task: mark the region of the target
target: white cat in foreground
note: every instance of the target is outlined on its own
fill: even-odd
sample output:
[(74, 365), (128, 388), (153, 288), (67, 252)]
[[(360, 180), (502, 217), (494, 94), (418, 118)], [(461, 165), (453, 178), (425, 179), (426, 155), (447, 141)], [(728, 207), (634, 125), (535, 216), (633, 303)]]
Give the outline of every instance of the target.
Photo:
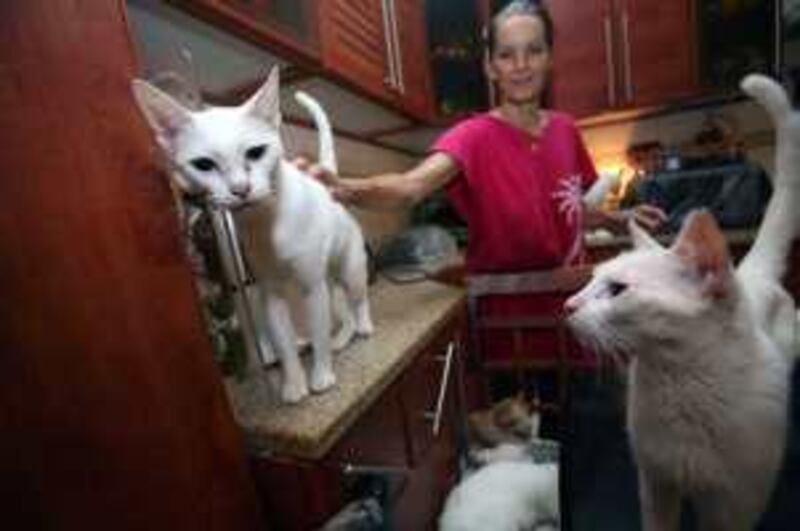
[(769, 499), (782, 461), (787, 434), (789, 374), (796, 350), (797, 319), (792, 299), (781, 286), (789, 248), (800, 227), (800, 113), (792, 112), (785, 90), (768, 78), (752, 74), (743, 80), (741, 87), (767, 110), (777, 130), (776, 170), (773, 179), (773, 193), (752, 248), (734, 272), (724, 237), (710, 213), (700, 212), (689, 216), (672, 248), (663, 248), (638, 227), (630, 226), (636, 249), (599, 266), (589, 284), (565, 304), (578, 337), (602, 350), (630, 356), (627, 409), (629, 433), (639, 472), (639, 486), (644, 530), (670, 531), (679, 529), (681, 500), (688, 500), (694, 507), (700, 530), (753, 530)]
[[(231, 209), (238, 225), (245, 255), (257, 281), (266, 316), (267, 338), (282, 364), (284, 379), (280, 396), (286, 402), (297, 402), (308, 394), (308, 384), (298, 353), (287, 298), (288, 283), (296, 282), (300, 287), (309, 324), (314, 356), (310, 379), (310, 390), (320, 392), (335, 384), (331, 350), (343, 347), (354, 334), (369, 335), (373, 329), (367, 298), (367, 266), (363, 236), (356, 221), (340, 204), (334, 201), (324, 186), (286, 161), (280, 135), (279, 76), (277, 67), (272, 70), (266, 83), (245, 103), (237, 107), (215, 107), (195, 112), (189, 111), (168, 95), (142, 80), (132, 82), (135, 98), (156, 135), (158, 142), (174, 166), (174, 174), (180, 187), (188, 193), (203, 194), (214, 207)], [(318, 104), (307, 95), (298, 92), (295, 97), (312, 115), (319, 131), (319, 160), (324, 167), (336, 172), (332, 132), (326, 116)], [(344, 289), (349, 308), (334, 306), (341, 324), (336, 337), (332, 339), (330, 282)]]

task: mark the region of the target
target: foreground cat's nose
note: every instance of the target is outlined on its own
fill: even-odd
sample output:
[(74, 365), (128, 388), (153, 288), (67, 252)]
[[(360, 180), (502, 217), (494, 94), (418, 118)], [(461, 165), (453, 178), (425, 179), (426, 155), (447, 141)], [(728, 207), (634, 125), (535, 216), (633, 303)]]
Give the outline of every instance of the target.
[(251, 185), (248, 181), (244, 183), (239, 183), (231, 185), (230, 188), (231, 193), (238, 198), (243, 199), (249, 195), (251, 191)]

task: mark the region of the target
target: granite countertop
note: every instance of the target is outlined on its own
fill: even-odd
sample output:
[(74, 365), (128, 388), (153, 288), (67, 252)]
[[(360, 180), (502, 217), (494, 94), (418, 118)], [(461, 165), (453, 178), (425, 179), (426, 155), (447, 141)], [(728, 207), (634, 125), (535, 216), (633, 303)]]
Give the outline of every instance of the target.
[(280, 377), (279, 368), (273, 367), (239, 382), (229, 378), (225, 383), (236, 420), (243, 430), (249, 446), (257, 453), (311, 459), (318, 459), (325, 455), (341, 437), (410, 363), (425, 345), (464, 303), (466, 294), (463, 289), (431, 281), (399, 285), (380, 281), (370, 288), (370, 299), (375, 332), (370, 338), (357, 340), (335, 357), (334, 368), (337, 378), (336, 386), (324, 393), (312, 395), (295, 405), (281, 404), (278, 395)]
[[(625, 247), (631, 245), (631, 238), (627, 233), (619, 234), (614, 234), (606, 230), (600, 230), (591, 232), (586, 235), (586, 247), (589, 249), (595, 248), (616, 247)], [(727, 229), (723, 231), (729, 244), (734, 245), (745, 244), (749, 244), (754, 241), (757, 231), (756, 227), (741, 229)], [(670, 245), (677, 235), (676, 233), (655, 235), (655, 239), (664, 245)]]

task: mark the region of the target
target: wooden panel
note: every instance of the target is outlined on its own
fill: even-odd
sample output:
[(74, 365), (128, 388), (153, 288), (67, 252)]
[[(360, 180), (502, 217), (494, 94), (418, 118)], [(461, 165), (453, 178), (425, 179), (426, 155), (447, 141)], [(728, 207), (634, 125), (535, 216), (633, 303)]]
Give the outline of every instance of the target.
[(188, 263), (184, 257), (167, 183), (158, 169), (150, 135), (134, 106), (128, 85), (134, 72), (123, 1), (28, 0), (0, 3), (0, 170), (0, 195), (5, 199), (0, 214), (0, 276), (4, 281), (0, 301), (0, 488), (4, 529), (93, 529), (138, 530), (255, 529), (260, 527), (256, 500), (198, 308)]
[(606, 109), (615, 104), (619, 98), (614, 83), (614, 50), (611, 6), (609, 0), (553, 0), (549, 5), (555, 29), (553, 84), (553, 106), (557, 109), (566, 111), (578, 117), (591, 115)]
[(425, 6), (423, 0), (395, 0), (404, 90), (401, 97), (404, 107), (410, 112), (422, 119), (429, 119), (433, 116), (434, 108), (428, 46), (426, 31)]
[(374, 94), (385, 95), (387, 91), (384, 80), (388, 73), (386, 42), (384, 36), (384, 24), (381, 0), (325, 0), (321, 5), (321, 32), (323, 59), (325, 66)]
[(696, 94), (698, 88), (696, 27), (693, 7), (695, 3), (690, 0), (676, 0), (668, 2), (661, 0), (622, 0), (619, 17), (621, 41), (620, 60), (630, 67), (630, 88), (626, 75), (622, 76), (623, 91), (629, 92), (627, 103), (639, 106), (667, 103)]

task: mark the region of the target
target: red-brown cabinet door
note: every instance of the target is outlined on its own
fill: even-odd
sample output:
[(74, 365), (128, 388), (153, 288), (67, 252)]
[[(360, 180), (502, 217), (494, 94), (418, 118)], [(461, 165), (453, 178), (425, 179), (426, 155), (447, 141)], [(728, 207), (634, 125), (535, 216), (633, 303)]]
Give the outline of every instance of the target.
[(553, 107), (570, 113), (577, 117), (595, 114), (618, 104), (620, 99), (616, 77), (613, 10), (610, 0), (554, 0), (549, 3), (555, 30), (555, 43), (553, 53)]
[(425, 14), (425, 4), (423, 0), (393, 0), (395, 5), (396, 19), (399, 45), (400, 75), (401, 80), (399, 90), (402, 104), (409, 112), (422, 119), (431, 119), (434, 109)]
[(171, 531), (262, 529), (254, 489), (246, 470), (241, 438), (234, 423), (204, 327), (169, 188), (150, 133), (133, 100), (129, 84), (136, 73), (123, 1), (28, 0), (21, 2), (0, 2), (0, 63), (3, 72), (0, 84), (0, 196), (4, 199), (0, 222), (0, 416), (0, 485), (3, 529), (118, 530), (167, 529)]
[(388, 51), (385, 28), (384, 11), (381, 0), (321, 0), (320, 24), (323, 62), (326, 67), (371, 93), (385, 98), (389, 97), (387, 81), (389, 72)]
[(621, 82), (625, 105), (641, 106), (666, 103), (696, 94), (698, 87), (696, 25), (692, 0), (620, 0), (618, 18), (620, 40)]

